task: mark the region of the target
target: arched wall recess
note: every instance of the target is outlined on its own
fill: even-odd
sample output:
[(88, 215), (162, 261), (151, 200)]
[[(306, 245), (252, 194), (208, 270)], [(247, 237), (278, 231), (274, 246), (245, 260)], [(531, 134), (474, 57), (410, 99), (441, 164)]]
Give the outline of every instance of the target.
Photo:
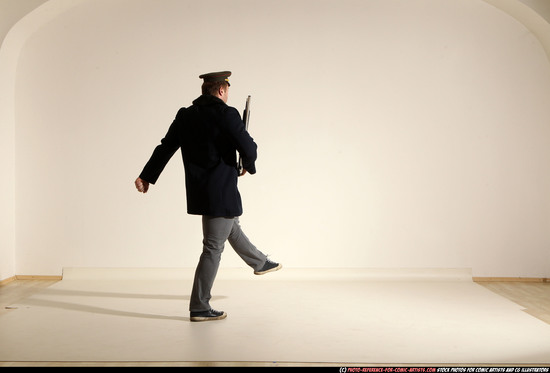
[(50, 0), (35, 9), (18, 21), (9, 31), (1, 43), (0, 52), (0, 165), (6, 179), (0, 185), (0, 237), (0, 280), (6, 279), (15, 275), (15, 134), (15, 96), (14, 92), (17, 73), (17, 69), (20, 53), (27, 39), (43, 25), (69, 9), (80, 4), (86, 0)]
[(518, 0), (482, 0), (505, 12), (516, 19), (531, 31), (539, 40), (546, 53), (546, 54), (550, 62), (550, 23), (543, 17), (530, 7)]
[[(49, 43), (43, 44), (48, 46), (41, 49), (36, 48), (37, 45), (36, 40), (42, 36), (44, 30), (46, 30), (51, 26), (55, 29), (62, 22), (56, 23), (56, 17), (59, 17), (61, 21), (67, 21), (70, 17), (62, 13), (72, 10), (70, 8), (80, 5), (84, 6), (80, 9), (75, 9), (75, 13), (81, 16), (84, 12), (82, 9), (92, 9), (94, 17), (101, 17), (110, 15), (112, 9), (111, 4), (116, 4), (117, 2), (90, 0), (82, 0), (78, 1), (72, 0), (50, 0), (21, 20), (12, 30), (8, 36), (0, 52), (0, 127), (1, 135), (0, 140), (1, 144), (0, 149), (2, 153), (2, 157), (0, 157), (0, 164), (8, 175), (6, 185), (1, 184), (1, 196), (0, 205), (7, 206), (7, 209), (0, 212), (0, 220), (2, 232), (7, 232), (6, 236), (2, 235), (2, 241), (0, 247), (0, 279), (13, 275), (15, 270), (13, 263), (14, 252), (18, 258), (17, 268), (19, 271), (22, 267), (23, 271), (16, 274), (56, 274), (57, 268), (61, 262), (74, 260), (71, 256), (76, 251), (78, 251), (86, 243), (80, 242), (79, 237), (74, 238), (73, 242), (77, 242), (76, 246), (78, 250), (72, 250), (72, 247), (66, 251), (57, 250), (56, 243), (69, 247), (68, 240), (60, 240), (60, 242), (54, 242), (55, 240), (48, 241), (43, 245), (49, 248), (53, 248), (54, 254), (51, 260), (51, 266), (44, 270), (45, 266), (40, 263), (41, 267), (34, 266), (35, 262), (31, 259), (35, 253), (35, 248), (39, 246), (36, 242), (26, 239), (25, 234), (32, 231), (34, 234), (33, 226), (29, 224), (25, 224), (25, 215), (20, 211), (25, 211), (25, 209), (20, 207), (25, 205), (25, 198), (21, 197), (26, 195), (40, 199), (32, 189), (31, 178), (26, 179), (18, 185), (17, 190), (15, 186), (12, 182), (14, 178), (8, 176), (18, 174), (18, 180), (21, 180), (19, 170), (22, 170), (28, 174), (30, 174), (35, 171), (35, 167), (33, 161), (37, 160), (40, 164), (39, 154), (34, 152), (33, 149), (27, 149), (25, 140), (24, 131), (25, 126), (29, 127), (33, 130), (37, 129), (40, 126), (33, 124), (36, 122), (32, 120), (24, 120), (27, 112), (26, 107), (20, 105), (19, 102), (26, 102), (28, 96), (33, 96), (36, 102), (40, 103), (42, 93), (48, 90), (48, 87), (54, 86), (57, 82), (52, 79), (46, 79), (48, 84), (37, 85), (37, 79), (27, 78), (27, 76), (32, 76), (23, 73), (35, 70), (35, 67), (40, 67), (40, 60), (42, 55), (47, 54), (52, 50), (57, 50), (59, 58), (63, 58), (65, 52), (62, 48), (56, 49), (59, 44), (55, 44), (55, 39), (45, 40)], [(490, 16), (494, 16), (507, 27), (514, 30), (515, 34), (512, 34), (512, 39), (515, 35), (519, 35), (521, 40), (515, 40), (523, 46), (526, 44), (521, 37), (526, 34), (532, 33), (535, 37), (531, 37), (528, 47), (529, 51), (533, 51), (538, 63), (539, 68), (532, 74), (537, 76), (532, 80), (536, 80), (540, 76), (545, 77), (545, 68), (546, 58), (548, 55), (548, 40), (544, 38), (546, 35), (550, 35), (550, 32), (544, 32), (548, 27), (548, 23), (543, 21), (536, 13), (523, 4), (518, 1), (485, 0), (485, 2), (477, 0), (471, 0), (465, 3), (473, 7), (469, 9), (475, 9), (475, 13), (465, 13), (466, 15), (475, 17), (477, 14), (481, 14)], [(424, 56), (412, 47), (405, 50), (408, 52), (407, 56), (417, 60), (413, 61), (414, 65), (417, 68), (428, 70), (424, 65), (425, 63)], [(455, 66), (451, 63), (447, 64), (439, 64), (434, 60), (433, 66), (435, 71), (441, 73), (441, 77), (447, 79), (450, 74), (445, 70), (441, 70), (442, 65), (450, 69), (452, 68), (456, 68), (456, 72), (461, 73), (463, 68), (458, 62)], [(376, 89), (372, 89), (372, 95), (370, 98), (374, 100), (378, 100), (380, 89), (386, 89), (387, 96), (391, 96), (392, 92), (390, 92), (385, 80), (380, 78), (381, 84)], [(494, 58), (493, 63), (499, 64), (497, 61), (502, 60), (506, 61), (506, 57), (500, 57), (498, 47), (496, 51), (491, 50), (492, 44), (486, 44), (486, 49), (492, 58)], [(394, 9), (388, 8), (384, 0), (379, 3), (371, 2), (374, 4), (383, 4), (385, 11), (389, 9), (391, 11), (385, 12), (383, 17), (376, 19), (382, 23), (383, 21), (395, 14)], [(356, 159), (359, 158), (364, 159), (368, 158), (373, 159), (372, 157), (365, 157), (373, 154), (362, 154), (362, 148), (356, 147), (356, 154), (350, 154), (349, 159), (344, 157), (344, 160)], [(492, 66), (481, 71), (478, 64), (474, 61), (469, 67), (473, 73), (479, 72), (479, 77), (483, 78), (482, 73), (488, 72), (491, 73)], [(422, 115), (426, 112), (431, 112), (434, 107), (437, 109), (437, 106), (431, 107), (423, 112), (421, 110), (415, 111), (414, 110), (415, 109), (420, 107), (418, 101), (412, 100), (416, 102), (405, 109), (413, 109), (413, 114), (416, 115)], [(505, 73), (515, 73), (518, 69), (522, 69), (525, 65), (522, 61), (521, 54), (514, 54), (519, 57), (513, 59), (518, 61), (518, 65), (514, 65), (510, 70), (505, 71)], [(106, 70), (110, 73), (112, 77), (117, 77), (120, 73), (120, 71), (108, 61), (105, 65)], [(482, 109), (489, 119), (493, 120), (495, 112), (499, 112), (502, 106), (498, 106), (496, 111), (485, 110), (484, 104), (480, 104), (476, 109)], [(88, 32), (89, 37), (88, 41), (94, 42), (98, 31), (93, 27), (88, 24), (86, 29)], [(390, 134), (383, 132), (384, 137), (383, 140), (387, 142), (381, 147), (382, 151), (389, 144), (395, 143), (395, 138)], [(400, 95), (398, 100), (390, 102), (387, 100), (383, 102), (385, 108), (391, 109), (394, 103), (400, 105), (402, 105), (405, 100), (402, 101), (401, 98), (407, 98)], [(21, 230), (17, 235), (17, 245), (15, 242), (13, 231), (15, 226), (14, 221), (14, 211), (21, 216), (17, 218), (17, 224)], [(319, 140), (324, 141), (330, 145), (341, 145), (348, 139), (334, 139), (334, 141), (329, 141), (324, 137)], [(150, 17), (154, 20), (150, 15), (150, 11), (154, 10), (151, 1), (142, 1), (139, 3), (149, 6), (148, 11), (143, 13), (143, 17)], [(386, 47), (386, 53), (389, 48), (385, 40), (380, 40), (371, 51), (374, 53), (371, 57), (377, 53), (377, 47)], [(44, 135), (44, 137), (49, 138), (52, 123), (55, 127), (55, 122), (51, 120), (45, 124), (48, 124), (47, 129), (39, 133), (40, 135)], [(451, 254), (456, 256), (462, 261), (458, 264), (469, 264), (469, 263), (459, 250), (454, 250)], [(72, 76), (77, 79), (87, 77), (86, 72), (92, 70), (81, 70), (85, 73), (75, 69)], [(476, 27), (474, 31), (483, 32), (483, 22), (487, 20), (486, 18), (478, 18), (477, 20)], [(498, 43), (507, 44), (507, 39), (503, 37), (497, 32), (491, 41), (495, 41)], [(449, 111), (443, 109), (438, 112), (439, 117), (435, 119), (442, 119), (447, 120), (450, 115)], [(334, 95), (331, 99), (326, 101), (330, 104), (334, 103), (343, 104), (347, 104), (344, 102), (340, 102), (341, 96)], [(295, 48), (290, 51), (297, 52), (300, 57), (308, 60), (309, 56), (307, 53), (300, 54), (305, 51), (299, 48)], [(66, 70), (56, 70), (55, 67), (60, 65), (51, 64), (58, 73), (60, 78), (67, 80)], [(514, 90), (511, 90), (510, 95), (504, 103), (517, 102)], [(158, 31), (160, 35), (163, 31), (161, 23), (153, 23), (153, 29)], [(402, 84), (402, 79), (408, 79), (409, 77), (404, 74), (394, 81), (393, 82), (395, 85)], [(409, 5), (413, 2), (403, 1), (392, 1), (393, 4), (405, 4), (412, 9), (416, 7)], [(391, 31), (386, 34), (392, 41), (396, 41), (394, 45), (399, 45), (402, 40), (393, 40), (391, 35), (394, 35), (393, 30), (388, 30)], [(467, 39), (463, 39), (461, 34), (457, 33), (456, 36), (460, 41), (465, 43), (467, 48), (470, 47)], [(135, 23), (134, 24), (130, 17), (127, 25), (129, 30), (136, 30)], [(353, 0), (348, 0), (347, 4), (360, 4), (361, 9), (365, 11), (365, 7), (361, 1), (354, 2)], [(277, 99), (283, 98), (288, 100), (285, 95), (292, 94), (282, 89), (280, 95), (278, 95)], [(416, 125), (422, 126), (424, 124), (418, 120), (412, 123), (407, 123), (410, 129)], [(151, 46), (159, 45), (158, 39), (153, 38), (149, 39), (145, 41), (149, 41)], [(370, 65), (372, 66), (379, 67), (381, 72), (386, 72), (384, 63)], [(63, 123), (64, 127), (60, 128), (63, 130), (73, 129), (68, 120), (66, 126), (64, 121), (59, 123)], [(462, 30), (469, 31), (465, 25), (469, 18), (464, 18), (464, 23), (458, 26)], [(104, 34), (103, 36), (107, 35), (118, 36), (118, 29), (112, 27), (113, 32)], [(459, 54), (454, 55), (449, 53), (444, 56), (449, 57), (456, 57), (456, 61), (462, 61)], [(173, 1), (166, 1), (166, 4), (170, 3), (174, 6), (175, 3), (178, 7), (185, 2)], [(30, 150), (31, 158), (25, 163), (23, 159), (26, 155), (27, 150)], [(163, 14), (164, 9), (160, 9), (156, 19), (164, 19)], [(401, 66), (402, 60), (400, 59), (395, 59), (395, 65), (396, 69)], [(410, 13), (402, 12), (398, 15), (404, 20), (407, 20), (407, 15)], [(157, 81), (162, 75), (159, 71), (157, 75), (151, 76), (151, 79)], [(37, 53), (32, 54), (32, 58), (25, 59), (25, 53), (29, 52), (29, 51)], [(496, 96), (499, 96), (499, 92), (493, 89), (487, 91)], [(59, 202), (66, 203), (70, 203), (70, 199), (59, 198)], [(181, 68), (181, 64), (177, 67), (170, 65), (171, 71), (179, 71), (176, 69)], [(457, 162), (461, 155), (458, 151), (455, 158), (449, 159)], [(383, 115), (379, 116), (383, 119), (380, 123), (386, 123), (386, 111)], [(333, 80), (329, 81), (329, 83), (340, 82), (340, 76), (338, 76)], [(439, 103), (444, 105), (441, 107), (447, 107), (447, 100), (442, 99)], [(17, 206), (14, 203), (14, 195), (20, 196)], [(295, 3), (307, 4), (313, 2), (308, 0), (303, 0)], [(380, 118), (372, 116), (368, 117), (371, 123)], [(62, 89), (50, 92), (53, 94), (60, 94), (62, 97)], [(359, 265), (367, 265), (364, 263), (369, 263), (367, 260), (355, 262)], [(411, 147), (409, 150), (414, 154), (418, 151), (418, 148)], [(535, 235), (537, 238), (546, 236), (537, 231)], [(442, 239), (442, 241), (447, 240), (446, 244), (452, 244), (453, 238), (449, 239)], [(96, 50), (100, 52), (95, 54), (97, 55), (103, 56), (101, 47), (96, 49)], [(426, 39), (422, 33), (418, 40), (422, 42)], [(432, 261), (436, 265), (443, 265), (440, 263), (447, 263), (442, 260), (440, 262)], [(295, 70), (285, 70), (284, 74), (288, 75)], [(462, 97), (461, 95), (460, 99), (465, 99), (469, 104), (471, 102), (468, 97)], [(343, 36), (335, 40), (346, 42), (346, 40)], [(132, 43), (131, 38), (124, 39), (123, 36), (121, 40)], [(537, 130), (539, 134), (543, 133), (543, 129), (539, 127), (535, 129)], [(88, 261), (83, 264), (94, 265), (98, 263)], [(465, 130), (458, 133), (466, 137), (467, 131)], [(434, 79), (430, 82), (435, 86), (437, 85), (438, 81)], [(422, 227), (417, 231), (426, 233), (425, 227)], [(14, 92), (16, 88), (21, 92), (17, 97)], [(365, 113), (357, 113), (356, 118), (362, 117)], [(410, 23), (409, 27), (418, 27), (418, 24)], [(15, 154), (19, 157), (17, 163), (17, 170), (15, 169), (16, 165)], [(148, 123), (141, 123), (138, 125), (145, 127), (149, 125)], [(46, 212), (51, 211), (42, 206), (42, 212)], [(331, 78), (338, 74), (326, 71), (334, 75), (327, 74)], [(441, 134), (450, 136), (449, 133), (442, 130)], [(496, 252), (500, 243), (493, 245)], [(419, 4), (431, 3), (428, 1), (419, 1)], [(22, 84), (21, 82), (25, 83), (23, 92), (20, 89)], [(369, 136), (376, 135), (374, 132), (369, 130)], [(368, 57), (365, 53), (359, 53), (360, 56), (364, 57)], [(544, 114), (540, 114), (535, 119), (543, 118)], [(376, 130), (385, 131), (385, 128), (379, 127), (381, 128), (375, 128)], [(399, 159), (394, 162), (397, 166), (401, 163)], [(449, 19), (453, 20), (454, 14), (448, 15)], [(69, 149), (74, 150), (73, 154), (80, 153), (77, 149)], [(443, 21), (445, 19), (434, 17), (435, 20)], [(399, 21), (394, 20), (395, 26), (399, 26)], [(78, 41), (78, 34), (71, 41)], [(410, 84), (417, 82), (413, 79), (409, 79)], [(403, 57), (389, 53), (389, 55), (393, 57)], [(135, 257), (147, 257), (146, 253), (145, 255), (136, 255)], [(273, 18), (265, 18), (268, 22), (273, 21)], [(537, 42), (539, 40), (544, 50), (541, 49)], [(329, 111), (332, 110), (330, 105), (326, 105), (326, 107)], [(122, 1), (117, 4), (126, 4), (132, 2), (124, 2)], [(297, 16), (296, 25), (300, 24), (299, 18)], [(65, 170), (60, 168), (56, 170), (60, 173)], [(479, 141), (480, 146), (488, 143)], [(389, 154), (389, 152), (378, 152), (384, 155)], [(148, 49), (146, 55), (148, 56), (152, 55)], [(456, 114), (462, 114), (462, 111), (458, 110), (457, 109)], [(351, 139), (355, 145), (358, 141), (354, 139)], [(106, 237), (109, 235), (104, 234), (100, 234), (101, 237)], [(128, 167), (134, 167), (134, 164), (127, 164)], [(410, 141), (410, 137), (405, 143), (406, 146)], [(394, 263), (389, 261), (383, 263), (383, 265), (387, 263), (393, 264)], [(434, 120), (434, 122), (440, 123), (444, 121)], [(433, 253), (438, 254), (437, 250), (434, 248)], [(500, 269), (496, 266), (494, 266), (496, 272)], [(381, 59), (385, 63), (388, 59), (382, 58)], [(394, 122), (401, 120), (403, 118), (399, 117)], [(315, 205), (308, 206), (308, 208), (315, 208)], [(251, 72), (250, 70), (246, 70), (248, 76)], [(534, 84), (535, 85), (538, 89), (541, 84)], [(167, 93), (165, 99), (172, 95)], [(118, 256), (124, 260), (122, 253)], [(281, 79), (286, 79), (288, 76), (282, 76)], [(450, 80), (451, 83), (456, 83), (456, 80)], [(448, 3), (444, 3), (443, 7), (447, 7)], [(105, 6), (109, 11), (109, 13), (105, 12)], [(143, 69), (144, 73), (148, 73), (147, 69)], [(325, 47), (318, 44), (317, 48)], [(401, 188), (397, 188), (396, 191), (399, 193)], [(504, 56), (513, 56), (510, 54), (504, 54)], [(203, 66), (201, 62), (196, 64), (200, 66)], [(507, 74), (502, 76), (507, 80)], [(265, 98), (267, 92), (262, 92)], [(434, 128), (424, 128), (428, 131)], [(431, 94), (428, 98), (435, 98)], [(265, 145), (266, 141), (262, 141), (262, 145)], [(66, 232), (71, 232), (71, 230), (67, 228)], [(123, 11), (116, 14), (125, 14)], [(331, 57), (327, 54), (322, 57)], [(476, 52), (480, 51), (477, 49), (472, 49)], [(265, 163), (267, 157), (262, 159)], [(432, 4), (438, 3), (437, 1), (433, 1)], [(422, 15), (420, 10), (417, 15)], [(234, 89), (239, 89), (237, 84)], [(110, 92), (105, 95), (110, 97)], [(48, 155), (46, 150), (43, 155)], [(324, 3), (330, 5), (330, 1)], [(352, 66), (360, 66), (359, 63)], [(526, 120), (526, 124), (530, 124), (528, 120)], [(70, 198), (76, 199), (78, 198), (74, 196)], [(418, 221), (422, 221), (423, 215)], [(386, 239), (385, 231), (383, 238)], [(140, 263), (135, 261), (131, 264)], [(387, 29), (381, 27), (382, 31)], [(403, 72), (406, 70), (399, 70), (399, 72)], [(360, 119), (365, 122), (369, 120)], [(102, 77), (98, 72), (97, 76)], [(78, 102), (85, 102), (84, 99)], [(483, 128), (484, 123), (480, 122)], [(38, 267), (41, 271), (35, 270)], [(374, 35), (379, 35), (376, 33), (371, 33)], [(274, 40), (279, 40), (276, 36)], [(368, 58), (363, 59), (368, 62)], [(142, 74), (142, 76), (146, 76), (148, 74)], [(307, 105), (307, 100), (303, 100)], [(297, 111), (295, 107), (292, 111)], [(394, 128), (404, 128), (398, 126)], [(539, 135), (541, 139), (544, 135)], [(371, 146), (377, 144), (370, 143)], [(542, 206), (538, 211), (542, 211)], [(491, 254), (485, 254), (485, 256), (489, 256)], [(103, 256), (98, 255), (98, 257), (103, 258)], [(540, 272), (537, 272), (536, 276), (538, 276)], [(529, 60), (526, 56), (525, 61)], [(493, 80), (488, 83), (496, 82)], [(320, 119), (321, 121), (325, 118), (317, 118)], [(441, 198), (443, 201), (448, 199)], [(434, 243), (433, 248), (437, 247)], [(97, 18), (91, 18), (92, 21)], [(109, 98), (115, 98), (114, 94), (113, 96)], [(14, 150), (17, 146), (17, 152)], [(378, 220), (374, 219), (373, 221), (377, 222)], [(509, 251), (515, 254), (513, 250)], [(471, 261), (475, 263), (476, 259)], [(322, 59), (318, 60), (323, 63)], [(543, 88), (541, 91), (546, 92)], [(542, 155), (547, 153), (541, 152)], [(60, 216), (56, 217), (61, 220)], [(494, 5), (497, 9), (493, 9)], [(325, 20), (330, 18), (327, 16)], [(358, 21), (358, 25), (362, 26)], [(62, 35), (62, 33), (58, 33), (58, 35)], [(364, 36), (368, 36), (365, 32)], [(58, 62), (61, 60), (56, 60), (54, 61)], [(255, 70), (259, 70), (258, 66)], [(425, 89), (423, 93), (427, 93)], [(490, 94), (486, 96), (490, 98)], [(20, 111), (16, 111), (18, 107)], [(260, 114), (259, 110), (256, 114)], [(110, 123), (118, 123), (114, 121)], [(464, 121), (465, 125), (468, 121)], [(523, 262), (527, 262), (526, 258)], [(144, 35), (148, 37), (149, 35), (141, 34)], [(474, 39), (477, 34), (474, 34)], [(474, 57), (477, 54), (473, 53)], [(154, 64), (149, 65), (154, 67)], [(96, 121), (101, 123), (101, 120)], [(409, 262), (404, 263), (409, 265)], [(508, 15), (502, 13), (506, 12)], [(117, 24), (113, 22), (110, 24)], [(457, 86), (461, 84), (454, 84)], [(441, 150), (438, 148), (434, 150)], [(420, 188), (417, 190), (421, 192)], [(467, 241), (466, 245), (470, 243)], [(435, 228), (434, 231), (438, 232)], [(123, 6), (119, 6), (120, 9)], [(525, 30), (526, 27), (529, 30)], [(34, 45), (30, 45), (34, 42)], [(326, 66), (330, 66), (327, 63)], [(174, 85), (178, 85), (175, 82)], [(123, 97), (126, 95), (120, 95)], [(510, 109), (511, 112), (514, 109)], [(257, 115), (255, 118), (259, 118)], [(369, 138), (366, 135), (365, 138)], [(526, 140), (532, 140), (530, 138)], [(338, 144), (337, 141), (341, 141)], [(386, 218), (384, 215), (382, 218)], [(27, 246), (25, 244), (27, 240)], [(82, 250), (83, 253), (86, 250)], [(422, 262), (421, 265), (426, 262)], [(419, 87), (422, 88), (421, 84)], [(380, 217), (376, 216), (377, 219)], [(30, 262), (31, 266), (28, 265)], [(542, 264), (540, 267), (543, 268)], [(510, 16), (514, 18), (513, 20)], [(142, 39), (137, 39), (141, 41)], [(415, 98), (411, 96), (410, 98)], [(533, 128), (532, 126), (528, 128)], [(293, 196), (289, 193), (291, 197)]]

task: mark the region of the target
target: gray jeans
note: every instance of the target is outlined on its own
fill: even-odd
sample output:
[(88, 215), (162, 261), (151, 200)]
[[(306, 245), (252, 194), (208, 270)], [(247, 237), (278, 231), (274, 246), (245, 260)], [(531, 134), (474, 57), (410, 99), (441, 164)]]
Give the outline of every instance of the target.
[(210, 309), (211, 290), (218, 270), (225, 242), (228, 241), (237, 254), (254, 270), (260, 270), (267, 260), (267, 256), (258, 250), (248, 239), (241, 229), (238, 217), (218, 217), (202, 216), (203, 238), (203, 250), (198, 264), (196, 269), (190, 301), (189, 310), (193, 312), (205, 311)]

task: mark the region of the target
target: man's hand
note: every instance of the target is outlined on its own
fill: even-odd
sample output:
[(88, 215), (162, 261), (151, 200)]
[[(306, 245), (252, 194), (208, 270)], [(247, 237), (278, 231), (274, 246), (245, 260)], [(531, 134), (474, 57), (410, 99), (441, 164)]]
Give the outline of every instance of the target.
[(149, 188), (149, 182), (146, 181), (138, 177), (135, 182), (135, 185), (138, 191), (146, 194)]
[(241, 177), (239, 176), (243, 176), (248, 172), (243, 168), (241, 172), (238, 176)]

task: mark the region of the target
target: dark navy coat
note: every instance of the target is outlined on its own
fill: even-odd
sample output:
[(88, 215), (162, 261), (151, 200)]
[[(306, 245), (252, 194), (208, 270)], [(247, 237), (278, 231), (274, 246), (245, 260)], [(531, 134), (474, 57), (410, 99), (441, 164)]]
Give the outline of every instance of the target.
[(184, 166), (187, 203), (188, 214), (231, 217), (243, 215), (242, 202), (237, 186), (238, 175), (236, 151), (241, 155), (244, 168), (251, 174), (256, 173), (255, 164), (257, 156), (257, 145), (247, 131), (237, 109), (227, 105), (219, 98), (209, 95), (203, 95), (193, 101), (192, 106), (179, 110), (166, 135), (155, 149), (139, 177), (152, 184), (156, 182), (167, 163), (176, 151), (181, 148)]

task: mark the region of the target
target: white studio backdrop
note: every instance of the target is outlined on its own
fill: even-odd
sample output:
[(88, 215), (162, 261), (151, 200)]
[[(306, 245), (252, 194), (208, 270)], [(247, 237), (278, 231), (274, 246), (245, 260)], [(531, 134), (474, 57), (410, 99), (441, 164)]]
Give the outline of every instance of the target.
[[(389, 268), (472, 268), (474, 276), (516, 276), (549, 277), (550, 64), (538, 40), (520, 22), (482, 0), (296, 0), (278, 1), (90, 0), (81, 2), (42, 26), (26, 42), (20, 53), (15, 86), (15, 265), (17, 274), (59, 275), (64, 267), (195, 267), (201, 250), (201, 217), (186, 215), (182, 158), (178, 151), (147, 196), (136, 193), (133, 183), (180, 107), (188, 105), (200, 94), (200, 73), (232, 70), (229, 104), (242, 110), (247, 95), (253, 96), (250, 131), (259, 146), (258, 173), (239, 179), (245, 212), (240, 222), (248, 236), (260, 249), (288, 267)], [(222, 267), (245, 266), (227, 244)]]

